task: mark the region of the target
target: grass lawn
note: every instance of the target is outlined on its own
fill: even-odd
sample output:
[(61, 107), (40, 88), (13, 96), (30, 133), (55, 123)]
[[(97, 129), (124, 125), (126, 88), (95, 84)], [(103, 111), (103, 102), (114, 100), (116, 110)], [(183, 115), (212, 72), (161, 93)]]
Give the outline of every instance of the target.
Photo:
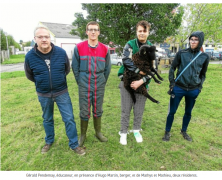
[[(160, 101), (160, 104), (155, 104), (148, 100), (146, 102), (142, 125), (142, 133), (144, 141), (137, 144), (131, 132), (128, 136), (128, 143), (126, 147), (119, 144), (120, 117), (121, 113), (119, 85), (119, 80), (117, 76), (117, 72), (119, 67), (113, 66), (106, 88), (103, 109), (104, 111), (102, 121), (102, 132), (109, 139), (107, 143), (100, 143), (94, 136), (94, 131), (91, 117), (85, 143), (87, 154), (84, 156), (78, 156), (68, 148), (68, 140), (65, 133), (64, 125), (57, 107), (55, 106), (54, 118), (55, 122), (55, 141), (50, 151), (46, 154), (41, 154), (41, 149), (45, 143), (44, 140), (45, 133), (42, 123), (42, 116), (41, 108), (36, 95), (34, 84), (26, 78), (24, 72), (1, 73), (1, 170), (6, 171), (115, 171), (160, 171), (162, 166), (168, 171), (222, 171), (222, 128), (221, 113), (222, 105), (222, 70), (221, 65), (210, 65), (208, 69), (207, 76), (203, 89), (197, 100), (196, 104), (193, 110), (193, 115), (188, 129), (188, 133), (193, 138), (193, 142), (188, 142), (180, 135), (180, 131), (185, 104), (183, 99), (175, 116), (171, 132), (171, 140), (163, 143), (162, 139), (164, 132), (169, 100), (168, 89), (168, 74), (161, 74), (165, 81), (160, 85), (156, 84), (153, 80), (150, 84), (150, 95)], [(77, 126), (78, 134), (80, 134), (80, 125), (78, 99), (78, 88), (72, 72), (68, 76), (68, 82), (69, 92), (72, 100), (75, 118)], [(133, 116), (132, 114), (129, 129), (132, 129), (133, 121)]]
[(2, 64), (10, 64), (23, 63), (25, 60), (25, 54), (21, 54), (19, 55), (10, 55), (10, 59), (6, 59)]

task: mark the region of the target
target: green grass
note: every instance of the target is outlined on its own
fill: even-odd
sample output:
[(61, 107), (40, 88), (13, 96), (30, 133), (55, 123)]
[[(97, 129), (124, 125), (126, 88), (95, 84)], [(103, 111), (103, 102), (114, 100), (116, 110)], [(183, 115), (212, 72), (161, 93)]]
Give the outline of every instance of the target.
[(10, 55), (10, 59), (6, 59), (2, 64), (10, 64), (23, 63), (25, 60), (25, 54), (21, 54), (19, 55)]
[[(180, 131), (184, 109), (184, 100), (181, 102), (175, 117), (171, 132), (172, 136), (170, 142), (163, 142), (162, 139), (164, 132), (169, 100), (168, 89), (168, 74), (161, 74), (165, 80), (161, 85), (151, 82), (149, 94), (159, 100), (161, 104), (155, 104), (147, 100), (143, 117), (142, 127), (143, 143), (136, 143), (132, 133), (128, 135), (128, 143), (126, 147), (119, 144), (120, 117), (121, 113), (119, 85), (119, 80), (117, 76), (117, 72), (119, 67), (113, 66), (106, 88), (103, 109), (104, 110), (102, 128), (104, 134), (110, 140), (106, 143), (99, 142), (94, 136), (94, 130), (91, 118), (90, 120), (85, 143), (87, 154), (82, 157), (77, 155), (69, 149), (64, 127), (58, 108), (55, 106), (54, 118), (55, 120), (55, 141), (50, 151), (46, 154), (41, 154), (41, 149), (44, 144), (44, 137), (45, 135), (42, 123), (42, 114), (33, 83), (26, 79), (24, 72), (2, 73), (1, 76), (1, 170), (6, 171), (95, 171), (159, 171), (162, 165), (169, 171), (222, 171), (222, 162), (221, 158), (222, 150), (222, 123), (221, 119), (222, 99), (222, 88), (221, 84), (222, 70), (221, 66), (217, 65), (209, 65), (207, 76), (203, 89), (197, 100), (196, 104), (193, 110), (193, 116), (188, 129), (188, 133), (192, 136), (194, 142), (188, 142), (180, 135)], [(72, 71), (68, 76), (68, 82), (69, 92), (72, 100), (75, 118), (77, 126), (78, 134), (80, 133), (80, 125), (77, 87)], [(132, 129), (133, 121), (133, 116), (132, 114), (129, 129)]]

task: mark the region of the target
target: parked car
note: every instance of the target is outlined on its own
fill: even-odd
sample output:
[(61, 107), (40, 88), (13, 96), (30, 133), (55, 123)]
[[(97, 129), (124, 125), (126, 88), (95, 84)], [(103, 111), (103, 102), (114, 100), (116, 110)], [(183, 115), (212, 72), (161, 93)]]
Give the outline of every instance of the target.
[(215, 55), (213, 55), (215, 58), (215, 60), (222, 60), (222, 52), (215, 52), (213, 54)]
[(205, 51), (206, 55), (207, 53), (210, 58), (210, 60), (215, 60), (215, 57), (212, 52), (206, 52)]
[(161, 56), (160, 54), (156, 52), (155, 54), (156, 58), (155, 60), (157, 64), (159, 64)]
[(177, 53), (171, 53), (167, 56), (170, 58), (174, 58), (176, 54)]
[(222, 60), (222, 51), (219, 51), (219, 60)]
[(16, 54), (17, 55), (21, 54), (25, 54), (25, 51), (16, 51), (15, 55)]
[(170, 65), (174, 59), (176, 55), (176, 53), (170, 53), (168, 56), (170, 60)]
[(155, 53), (156, 57), (156, 60), (159, 65), (159, 63), (161, 58), (167, 58), (167, 56), (166, 52), (157, 52)]
[(155, 59), (155, 69), (158, 70), (158, 66), (160, 62), (160, 58), (161, 58), (157, 52), (155, 54), (156, 58)]
[(122, 58), (116, 54), (110, 54), (111, 62), (111, 64), (119, 66), (123, 65), (122, 64)]

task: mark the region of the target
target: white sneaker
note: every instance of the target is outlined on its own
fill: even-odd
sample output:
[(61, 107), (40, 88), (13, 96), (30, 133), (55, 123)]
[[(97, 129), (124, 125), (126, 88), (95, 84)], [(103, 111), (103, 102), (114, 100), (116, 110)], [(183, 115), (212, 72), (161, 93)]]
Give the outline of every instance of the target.
[(140, 130), (134, 130), (133, 133), (134, 131), (134, 136), (137, 142), (137, 143), (141, 143), (143, 140), (142, 136), (139, 131)]
[(127, 145), (127, 133), (121, 133), (119, 132), (120, 137), (121, 135), (120, 140), (120, 144), (125, 145)]

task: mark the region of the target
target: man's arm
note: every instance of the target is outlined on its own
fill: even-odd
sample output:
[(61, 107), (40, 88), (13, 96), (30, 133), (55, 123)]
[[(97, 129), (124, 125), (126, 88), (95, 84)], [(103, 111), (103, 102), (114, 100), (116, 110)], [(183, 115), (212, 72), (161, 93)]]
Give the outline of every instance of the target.
[(202, 69), (200, 73), (201, 84), (199, 88), (200, 92), (203, 87), (203, 82), (204, 82), (206, 78), (206, 74), (209, 63), (209, 55), (207, 59), (204, 63)]
[(31, 80), (29, 81), (35, 82), (33, 73), (30, 68), (27, 62), (27, 58), (25, 58), (24, 68), (27, 79)]
[(174, 74), (176, 69), (179, 65), (181, 61), (181, 52), (179, 51), (176, 55), (174, 59), (172, 64), (171, 65), (169, 72), (169, 80), (170, 84), (169, 86), (171, 90), (172, 90), (175, 85), (175, 76)]
[(124, 47), (123, 52), (123, 56), (122, 61), (124, 65), (128, 70), (133, 71), (136, 73), (139, 73), (140, 69), (135, 66), (132, 60), (132, 53), (133, 51), (131, 46), (127, 43)]
[(66, 53), (66, 57), (65, 62), (66, 60), (65, 69), (66, 75), (68, 75), (70, 71), (70, 62)]
[(80, 59), (80, 58), (77, 47), (74, 48), (74, 53), (72, 59), (72, 68), (74, 75), (75, 79), (78, 85), (79, 73)]
[(108, 50), (105, 60), (106, 61), (105, 66), (104, 75), (106, 79), (107, 82), (111, 69), (111, 65), (110, 54), (109, 50)]

